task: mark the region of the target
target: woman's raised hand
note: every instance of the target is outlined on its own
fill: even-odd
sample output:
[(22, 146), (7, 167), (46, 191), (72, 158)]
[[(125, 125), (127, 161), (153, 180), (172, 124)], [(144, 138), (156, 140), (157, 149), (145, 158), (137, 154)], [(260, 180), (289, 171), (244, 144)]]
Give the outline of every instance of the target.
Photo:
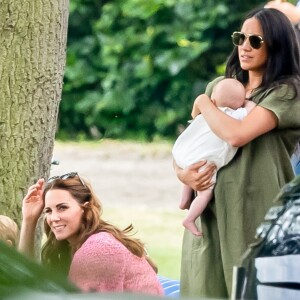
[(44, 208), (44, 202), (42, 196), (44, 181), (44, 179), (39, 179), (36, 183), (29, 187), (28, 191), (22, 202), (22, 213), (23, 217), (21, 227), (19, 244), (18, 248), (20, 252), (31, 258), (35, 258), (35, 229), (39, 218)]
[(211, 181), (214, 174), (216, 170), (216, 166), (213, 164), (208, 163), (205, 161), (201, 161), (199, 162), (194, 164), (184, 169), (182, 169), (176, 165), (175, 161), (174, 164), (174, 168), (178, 177), (180, 181), (197, 191), (205, 190), (212, 186), (215, 183), (211, 182)]
[(31, 219), (33, 221), (37, 221), (41, 214), (44, 208), (44, 202), (42, 198), (42, 194), (44, 182), (44, 179), (40, 178), (36, 183), (29, 187), (28, 191), (22, 202), (22, 208), (23, 220), (27, 220)]

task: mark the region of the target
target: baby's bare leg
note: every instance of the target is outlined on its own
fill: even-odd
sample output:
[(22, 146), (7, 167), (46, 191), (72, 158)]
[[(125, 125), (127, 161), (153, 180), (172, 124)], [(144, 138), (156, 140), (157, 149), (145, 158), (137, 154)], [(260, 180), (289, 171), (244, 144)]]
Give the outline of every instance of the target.
[(190, 208), (186, 217), (183, 221), (183, 226), (190, 231), (196, 236), (202, 236), (202, 232), (200, 232), (195, 223), (195, 220), (199, 217), (206, 207), (208, 203), (211, 199), (213, 194), (213, 189), (208, 189), (206, 190), (197, 192), (197, 196), (193, 201), (191, 204)]
[(184, 185), (182, 190), (182, 194), (181, 201), (179, 207), (179, 208), (183, 210), (185, 209), (189, 209), (193, 200), (194, 196), (194, 192), (192, 188), (191, 189), (188, 185)]

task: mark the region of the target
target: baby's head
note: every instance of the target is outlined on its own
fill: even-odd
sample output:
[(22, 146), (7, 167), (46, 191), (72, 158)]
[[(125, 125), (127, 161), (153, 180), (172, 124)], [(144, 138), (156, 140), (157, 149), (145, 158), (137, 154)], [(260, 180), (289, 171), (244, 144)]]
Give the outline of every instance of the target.
[(233, 109), (236, 109), (242, 107), (245, 101), (246, 96), (246, 92), (244, 87), (241, 82), (235, 79), (231, 78), (225, 78), (216, 84), (213, 90), (211, 97), (211, 99), (215, 100), (216, 105), (219, 107), (229, 107)]
[(0, 240), (4, 241), (5, 242), (9, 245), (15, 247), (17, 247), (19, 236), (19, 229), (17, 224), (10, 218), (4, 215), (0, 215)]

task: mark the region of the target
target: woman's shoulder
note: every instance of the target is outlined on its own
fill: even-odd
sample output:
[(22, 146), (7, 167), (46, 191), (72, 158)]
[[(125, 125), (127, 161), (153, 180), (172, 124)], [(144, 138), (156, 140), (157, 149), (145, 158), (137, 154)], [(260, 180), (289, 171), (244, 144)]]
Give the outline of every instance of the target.
[(253, 96), (252, 100), (260, 106), (273, 112), (276, 116), (278, 120), (278, 128), (296, 127), (300, 126), (300, 96), (296, 89), (292, 86), (288, 84), (283, 83), (261, 92), (257, 91)]
[(103, 242), (113, 244), (121, 244), (112, 234), (108, 232), (107, 232), (102, 231), (95, 233), (88, 238), (87, 241), (92, 242)]
[(274, 99), (286, 101), (293, 100), (300, 100), (300, 96), (298, 92), (297, 94), (297, 90), (293, 85), (286, 83), (281, 83), (273, 86), (263, 90), (258, 89), (257, 91), (253, 93), (253, 100), (257, 103), (259, 103), (267, 99)]
[(119, 250), (124, 248), (124, 245), (120, 242), (111, 234), (107, 232), (99, 232), (91, 235), (82, 245), (78, 250), (79, 252), (84, 251), (94, 251), (94, 249), (97, 249), (97, 251), (114, 251), (114, 249), (118, 249), (119, 252)]
[(102, 240), (114, 240), (114, 238), (111, 233), (101, 231), (96, 233), (95, 233), (90, 236), (87, 240), (86, 242), (90, 242)]

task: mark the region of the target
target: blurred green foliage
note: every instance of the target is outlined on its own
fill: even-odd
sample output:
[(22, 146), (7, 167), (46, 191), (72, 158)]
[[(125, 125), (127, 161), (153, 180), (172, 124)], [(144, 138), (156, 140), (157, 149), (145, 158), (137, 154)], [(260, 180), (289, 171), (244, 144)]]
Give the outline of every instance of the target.
[(66, 277), (61, 274), (58, 270), (54, 273), (46, 269), (22, 255), (13, 248), (0, 241), (0, 299), (5, 299), (9, 295), (22, 293), (27, 290), (33, 290), (51, 293), (64, 294), (68, 293), (79, 292), (79, 290), (69, 283)]
[(232, 0), (223, 1), (201, 0), (119, 0), (112, 1), (88, 0), (73, 0), (70, 4), (70, 10), (67, 55), (67, 59), (57, 138), (75, 138), (79, 139), (94, 138), (132, 138), (149, 141), (160, 137), (167, 138), (174, 138), (190, 117), (193, 100), (198, 94), (203, 92), (208, 81), (224, 72), (224, 64), (232, 49), (230, 36), (233, 31), (240, 28), (241, 21), (247, 11), (265, 2)]

